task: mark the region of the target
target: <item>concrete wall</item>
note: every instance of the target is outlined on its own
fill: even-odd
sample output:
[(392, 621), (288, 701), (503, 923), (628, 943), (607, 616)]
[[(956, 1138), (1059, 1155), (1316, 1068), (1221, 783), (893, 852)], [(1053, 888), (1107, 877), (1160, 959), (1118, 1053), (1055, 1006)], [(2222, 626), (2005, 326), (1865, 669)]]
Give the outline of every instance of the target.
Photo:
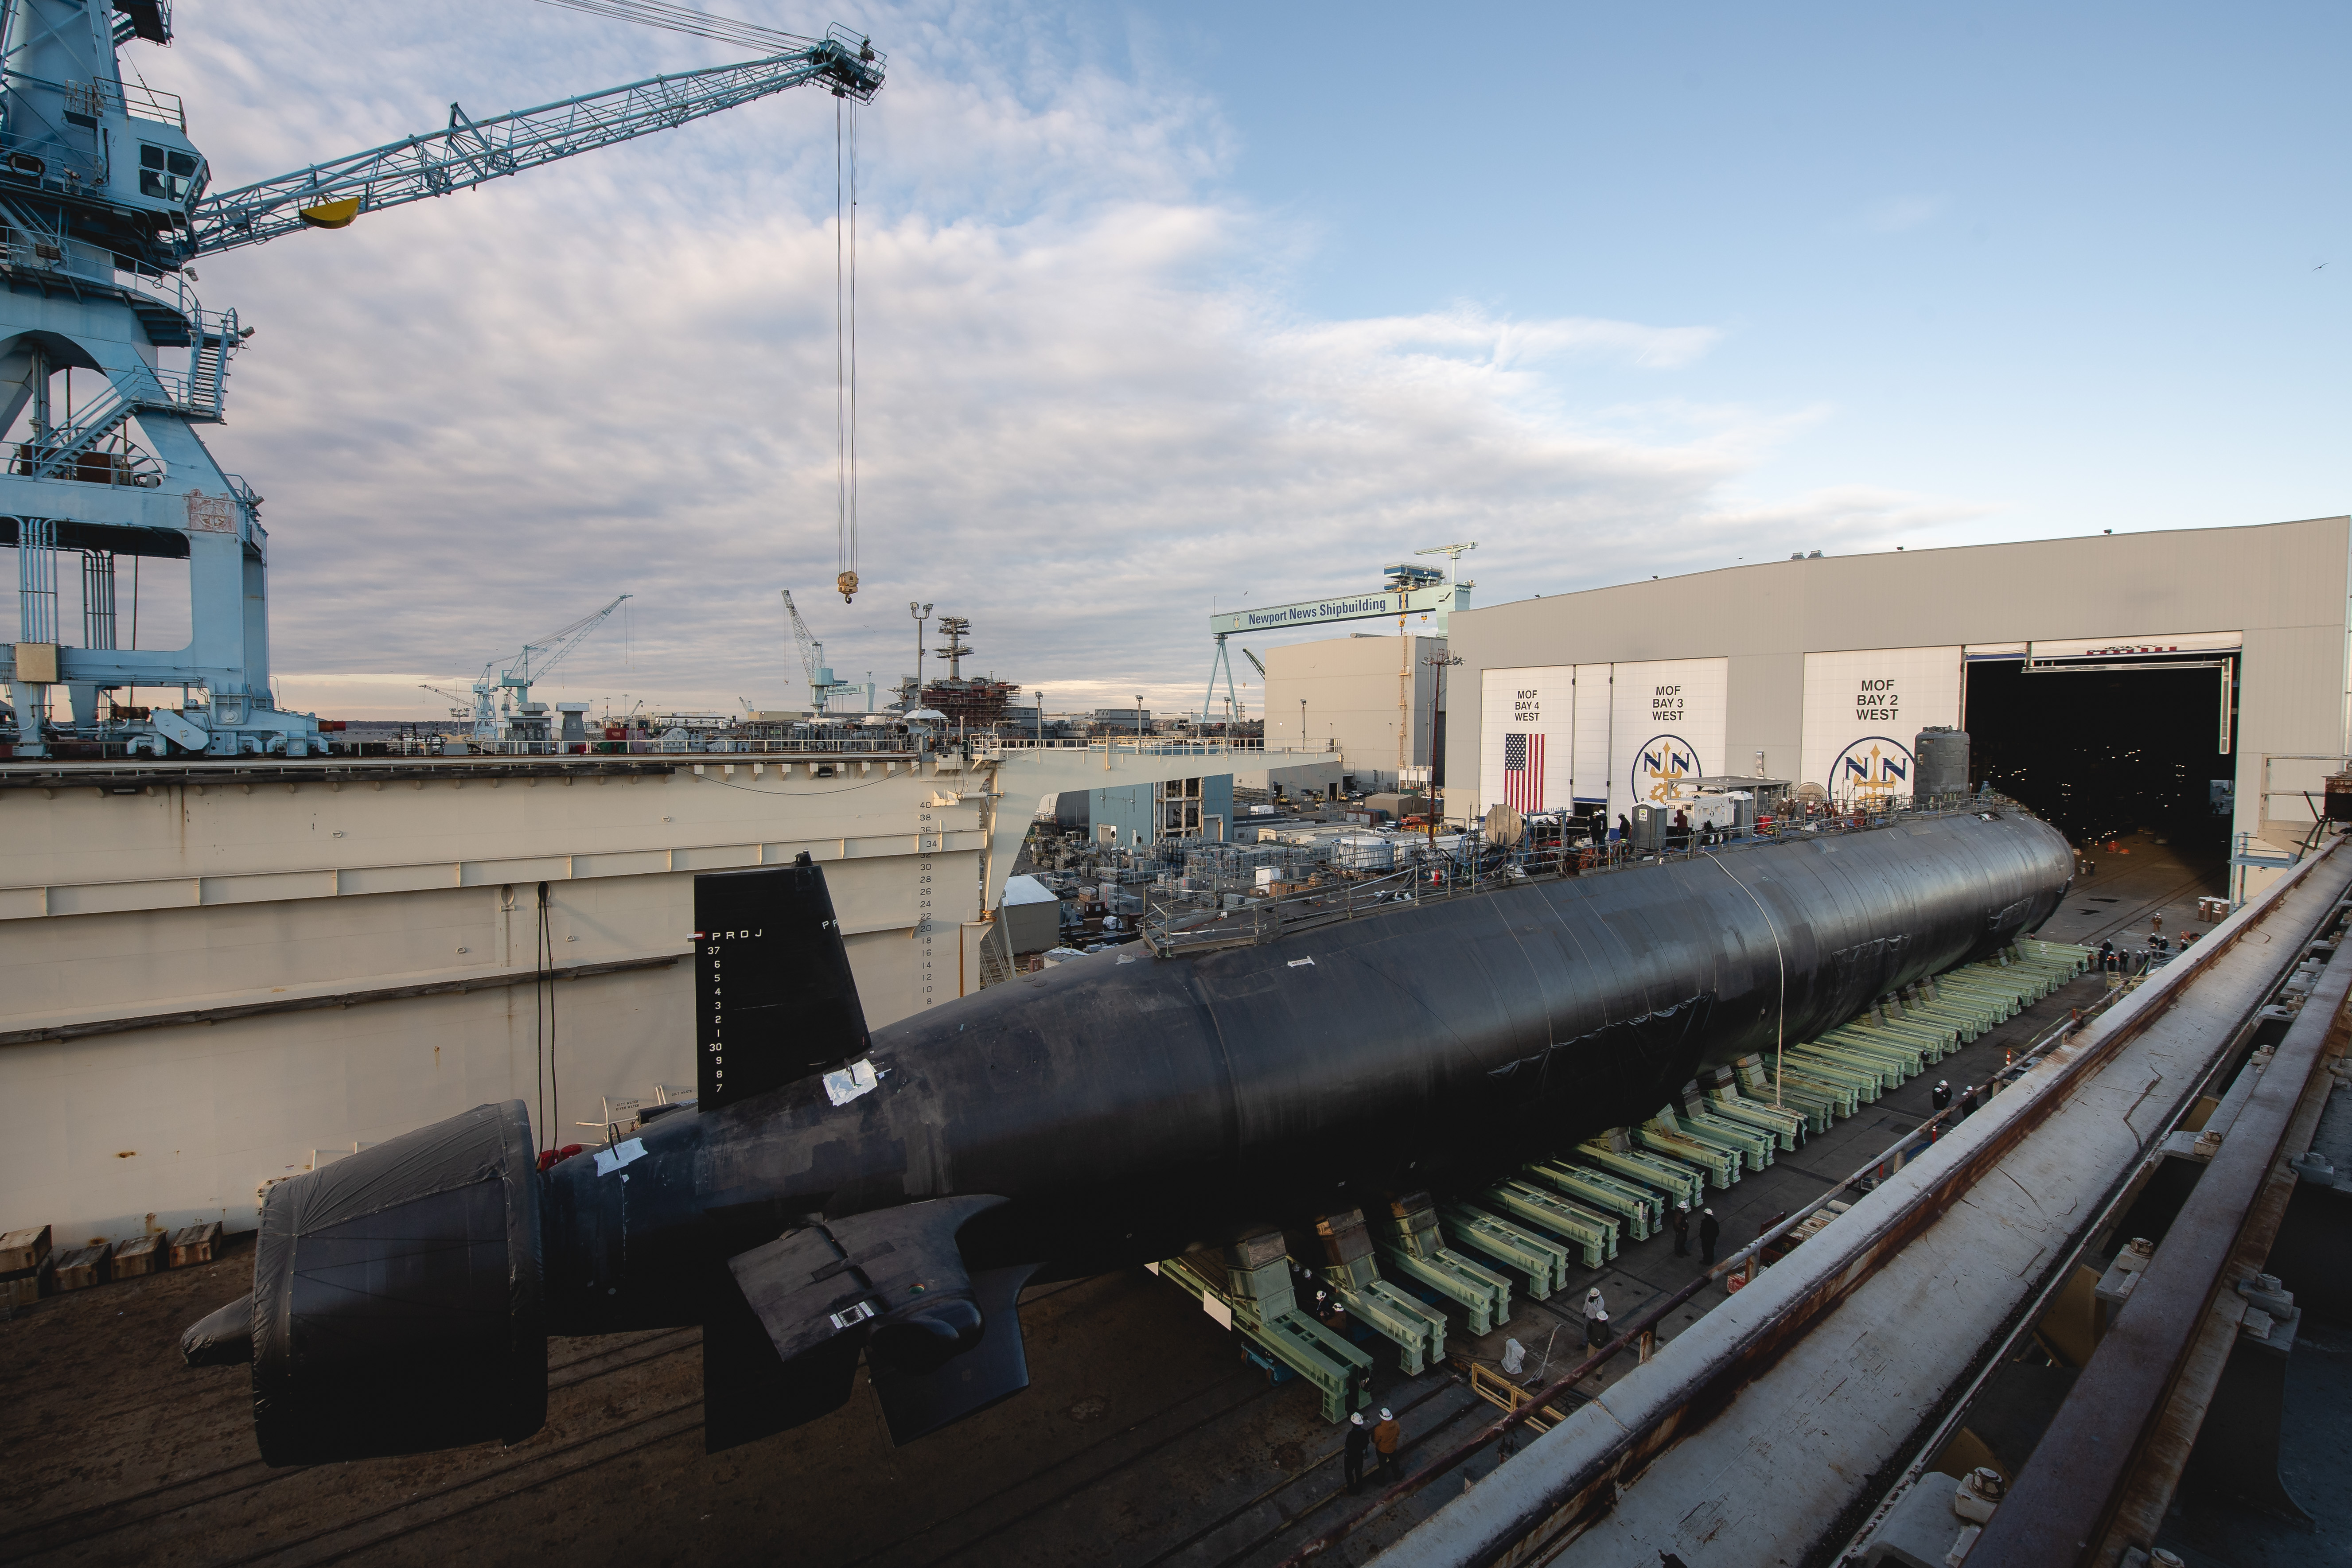
[[(2347, 639), (2352, 520), (2338, 517), (2260, 526), (2166, 531), (1769, 563), (1459, 612), (1450, 624), (1452, 648), (1465, 663), (1451, 672), (1447, 815), (1464, 821), (1504, 795), (1510, 730), (1544, 739), (1544, 808), (1605, 795), (1622, 810), (1637, 783), (1692, 763), (1704, 771), (1808, 779), (1829, 763), (1871, 766), (1868, 757), (1842, 758), (1835, 742), (1858, 730), (1908, 739), (1925, 723), (1957, 723), (1966, 658), (2011, 645), (2117, 642), (2210, 634), (2241, 648), (2236, 827), (2287, 841), (2300, 836), (2301, 795), (2323, 764), (2275, 763), (2272, 813), (2261, 811), (2264, 753), (2345, 753), (2352, 712)], [(1856, 688), (1874, 678), (1885, 681), (1886, 721), (1873, 726), (1855, 718)]]
[[(1436, 672), (1425, 660), (1444, 654), (1445, 639), (1427, 637), (1362, 636), (1277, 647), (1266, 653), (1265, 720), (1268, 746), (1300, 744), (1300, 699), (1306, 699), (1306, 738), (1318, 744), (1334, 740), (1344, 759), (1346, 771), (1362, 789), (1394, 787), (1399, 764), (1400, 666), (1410, 657), (1412, 681), (1405, 726), (1407, 766), (1424, 767), (1430, 763), (1430, 733)], [(1448, 703), (1465, 670), (1455, 669), (1447, 686)]]

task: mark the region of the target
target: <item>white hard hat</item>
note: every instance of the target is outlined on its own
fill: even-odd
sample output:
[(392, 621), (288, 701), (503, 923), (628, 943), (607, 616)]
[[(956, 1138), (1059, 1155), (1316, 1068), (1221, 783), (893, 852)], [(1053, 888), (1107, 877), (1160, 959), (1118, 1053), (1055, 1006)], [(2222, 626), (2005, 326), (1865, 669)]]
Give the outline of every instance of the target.
[(1353, 1425), (1360, 1426), (1364, 1424), (1364, 1418), (1361, 1411), (1350, 1413), (1350, 1420)]
[(1380, 1414), (1382, 1420), (1390, 1420), (1393, 1419), (1391, 1410), (1386, 1407), (1381, 1407)]

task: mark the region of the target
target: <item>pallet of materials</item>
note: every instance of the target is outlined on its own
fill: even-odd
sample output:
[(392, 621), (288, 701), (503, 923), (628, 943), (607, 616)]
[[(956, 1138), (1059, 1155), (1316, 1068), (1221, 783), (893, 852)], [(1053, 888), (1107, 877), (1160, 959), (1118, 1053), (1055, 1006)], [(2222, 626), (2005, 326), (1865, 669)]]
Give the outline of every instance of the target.
[(55, 1271), (57, 1289), (61, 1293), (107, 1283), (111, 1278), (111, 1246), (101, 1243), (57, 1254)]
[(157, 1233), (128, 1239), (118, 1245), (112, 1257), (112, 1274), (117, 1279), (161, 1272), (169, 1267), (170, 1258), (167, 1235)]
[(0, 1236), (0, 1310), (11, 1310), (29, 1305), (54, 1288), (49, 1226), (15, 1230)]
[(172, 1233), (169, 1245), (170, 1252), (169, 1266), (177, 1268), (212, 1261), (220, 1245), (224, 1228), (219, 1220), (188, 1226)]

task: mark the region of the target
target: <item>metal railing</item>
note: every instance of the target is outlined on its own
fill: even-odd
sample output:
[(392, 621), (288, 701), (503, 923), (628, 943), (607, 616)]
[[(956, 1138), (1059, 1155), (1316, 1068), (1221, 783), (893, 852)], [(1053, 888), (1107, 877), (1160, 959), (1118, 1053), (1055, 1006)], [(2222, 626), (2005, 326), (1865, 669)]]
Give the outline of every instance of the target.
[[(1149, 755), (1227, 754), (1274, 755), (1290, 754), (1286, 748), (1267, 748), (1262, 741), (1161, 736), (1123, 740), (1117, 737), (1012, 737), (991, 734), (971, 737), (970, 742), (976, 752), (1034, 751), (1100, 752), (1107, 749)], [(1301, 751), (1295, 754), (1318, 756), (1328, 754), (1319, 751)]]
[[(1691, 831), (1665, 847), (1651, 848), (1622, 841), (1507, 847), (1489, 843), (1476, 828), (1430, 837), (1400, 833), (1391, 841), (1398, 867), (1351, 868), (1338, 858), (1325, 873), (1341, 880), (1281, 895), (1249, 898), (1242, 908), (1209, 910), (1187, 904), (1181, 897), (1161, 900), (1157, 919), (1148, 907), (1139, 929), (1160, 956), (1276, 941), (1290, 931), (1437, 900), (1485, 893), (1545, 878), (1604, 874), (1788, 841), (1876, 830), (1903, 818), (1955, 813), (1957, 805), (1935, 805), (1924, 810), (1895, 807), (1777, 817), (1753, 832)], [(2006, 798), (1966, 796), (1969, 811), (2015, 808)], [(1211, 894), (1223, 903), (1224, 889)]]

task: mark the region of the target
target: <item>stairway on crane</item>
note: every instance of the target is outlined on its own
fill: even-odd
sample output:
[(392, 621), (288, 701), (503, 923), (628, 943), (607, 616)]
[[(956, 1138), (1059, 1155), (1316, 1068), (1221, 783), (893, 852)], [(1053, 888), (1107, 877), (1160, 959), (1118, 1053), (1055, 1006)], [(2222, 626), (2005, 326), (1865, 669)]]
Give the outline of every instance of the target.
[(161, 302), (134, 297), (130, 306), (151, 343), (158, 347), (190, 347), (194, 340), (188, 317), (176, 307)]

